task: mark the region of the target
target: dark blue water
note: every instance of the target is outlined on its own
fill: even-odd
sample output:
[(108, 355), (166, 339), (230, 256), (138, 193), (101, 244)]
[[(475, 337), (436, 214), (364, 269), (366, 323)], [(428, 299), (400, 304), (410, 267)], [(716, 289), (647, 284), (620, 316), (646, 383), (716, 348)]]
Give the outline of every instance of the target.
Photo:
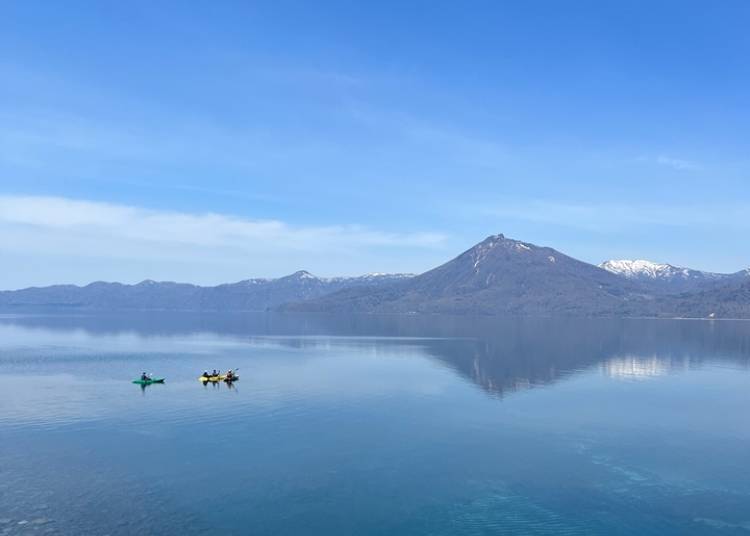
[[(123, 316), (3, 315), (0, 324), (0, 534), (194, 534), (432, 534), (659, 534), (750, 534), (750, 322), (453, 319), (436, 317), (360, 317), (144, 314)], [(203, 369), (239, 367), (239, 383), (202, 386), (196, 378)], [(129, 383), (142, 369), (167, 378), (167, 383), (143, 388)]]

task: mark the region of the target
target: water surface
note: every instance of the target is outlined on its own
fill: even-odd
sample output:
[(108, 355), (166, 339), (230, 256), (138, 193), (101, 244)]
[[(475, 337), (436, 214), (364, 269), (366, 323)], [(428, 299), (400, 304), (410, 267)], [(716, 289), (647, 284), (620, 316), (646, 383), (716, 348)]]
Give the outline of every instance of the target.
[[(466, 319), (434, 317), (345, 317), (290, 315), (209, 315), (144, 313), (125, 315), (2, 315), (0, 326), (0, 534), (192, 534), (212, 530), (227, 534), (750, 534), (750, 322), (612, 320)], [(195, 378), (203, 369), (239, 367), (239, 383), (202, 386)], [(129, 382), (144, 370), (166, 377), (168, 383), (141, 388)]]

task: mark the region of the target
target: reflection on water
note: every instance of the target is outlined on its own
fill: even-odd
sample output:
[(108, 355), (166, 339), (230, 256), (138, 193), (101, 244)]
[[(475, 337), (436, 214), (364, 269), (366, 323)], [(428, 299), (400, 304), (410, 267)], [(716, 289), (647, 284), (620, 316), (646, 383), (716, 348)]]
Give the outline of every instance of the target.
[(664, 375), (676, 370), (684, 369), (688, 364), (684, 361), (676, 361), (661, 359), (656, 356), (648, 357), (630, 356), (616, 357), (605, 361), (601, 366), (601, 370), (607, 375), (614, 378), (639, 379), (646, 379)]
[[(431, 316), (218, 315), (145, 313), (124, 315), (4, 315), (0, 324), (0, 534), (130, 534), (134, 533), (185, 534), (212, 532), (230, 534), (743, 534), (750, 528), (750, 422), (750, 323), (629, 320), (455, 318)], [(211, 369), (240, 369), (241, 381), (202, 384), (197, 375)], [(130, 381), (143, 370), (168, 378), (164, 385), (135, 386)]]
[(750, 325), (741, 321), (710, 322), (663, 320), (474, 318), (427, 316), (357, 316), (253, 314), (237, 315), (145, 312), (141, 314), (67, 315), (0, 315), (0, 326), (23, 328), (13, 334), (7, 330), (2, 334), (6, 344), (16, 337), (27, 341), (30, 333), (40, 344), (48, 340), (55, 345), (55, 334), (65, 334), (65, 340), (74, 345), (88, 338), (103, 337), (118, 341), (115, 347), (126, 348), (129, 340), (134, 348), (146, 343), (152, 351), (161, 344), (174, 345), (173, 338), (190, 339), (190, 352), (201, 351), (196, 346), (206, 343), (205, 334), (211, 334), (210, 349), (219, 344), (276, 344), (298, 349), (319, 349), (356, 341), (357, 346), (375, 351), (384, 345), (411, 344), (419, 347), (457, 372), (469, 378), (489, 393), (499, 396), (535, 385), (550, 383), (562, 377), (599, 365), (604, 373), (614, 377), (636, 378), (660, 375), (698, 365), (707, 359), (730, 362), (746, 369), (750, 364)]

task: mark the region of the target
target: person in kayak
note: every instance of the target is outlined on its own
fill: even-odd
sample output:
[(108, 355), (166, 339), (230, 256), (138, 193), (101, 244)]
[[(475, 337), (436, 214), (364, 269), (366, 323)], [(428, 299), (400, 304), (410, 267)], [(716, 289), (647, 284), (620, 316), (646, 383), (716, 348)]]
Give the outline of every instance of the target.
[(144, 370), (141, 375), (141, 381), (146, 381), (150, 380), (150, 378), (146, 372)]
[(215, 369), (213, 369), (212, 376), (214, 376), (214, 377), (219, 375), (219, 371), (218, 371)]
[(202, 376), (202, 377), (207, 378), (209, 377), (208, 371), (204, 371), (204, 372)]
[(232, 370), (230, 369), (229, 369), (226, 374), (226, 380), (228, 381), (232, 381), (234, 378), (234, 374)]

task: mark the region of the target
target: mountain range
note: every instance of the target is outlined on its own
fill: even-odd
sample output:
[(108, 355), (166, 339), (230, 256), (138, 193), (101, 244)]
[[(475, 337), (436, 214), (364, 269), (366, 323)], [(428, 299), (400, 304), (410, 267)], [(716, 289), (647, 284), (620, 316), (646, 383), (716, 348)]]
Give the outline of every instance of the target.
[(676, 293), (703, 290), (721, 284), (740, 281), (748, 276), (749, 270), (744, 270), (730, 274), (724, 274), (697, 270), (666, 264), (655, 263), (645, 260), (610, 260), (602, 263), (598, 266), (608, 271), (644, 285), (653, 291), (667, 293)]
[(750, 317), (750, 271), (746, 270), (732, 274), (714, 274), (641, 261), (609, 261), (597, 266), (574, 259), (554, 249), (508, 238), (501, 234), (493, 235), (444, 264), (417, 276), (375, 289), (349, 288), (311, 300), (283, 305), (282, 310), (311, 312), (424, 313), (546, 316), (566, 315), (583, 316)]
[(208, 287), (180, 283), (147, 281), (134, 285), (98, 282), (84, 286), (64, 285), (0, 292), (0, 308), (41, 307), (88, 309), (247, 311), (277, 310), (298, 312), (432, 314), (555, 316), (631, 316), (750, 318), (750, 269), (725, 275), (639, 260), (610, 260), (597, 266), (574, 259), (554, 249), (508, 238), (500, 234), (490, 236), (450, 261), (422, 274), (373, 274), (357, 277), (319, 278), (303, 270), (279, 279), (250, 279), (234, 283)]
[(68, 285), (58, 285), (0, 292), (0, 307), (44, 307), (113, 310), (131, 309), (154, 310), (263, 311), (277, 307), (288, 302), (312, 299), (346, 288), (365, 286), (375, 288), (412, 277), (412, 274), (383, 274), (377, 273), (356, 277), (319, 278), (303, 270), (290, 275), (275, 279), (249, 279), (233, 283), (214, 286), (200, 286), (191, 284), (146, 280), (134, 285), (106, 282), (95, 282), (84, 286)]

